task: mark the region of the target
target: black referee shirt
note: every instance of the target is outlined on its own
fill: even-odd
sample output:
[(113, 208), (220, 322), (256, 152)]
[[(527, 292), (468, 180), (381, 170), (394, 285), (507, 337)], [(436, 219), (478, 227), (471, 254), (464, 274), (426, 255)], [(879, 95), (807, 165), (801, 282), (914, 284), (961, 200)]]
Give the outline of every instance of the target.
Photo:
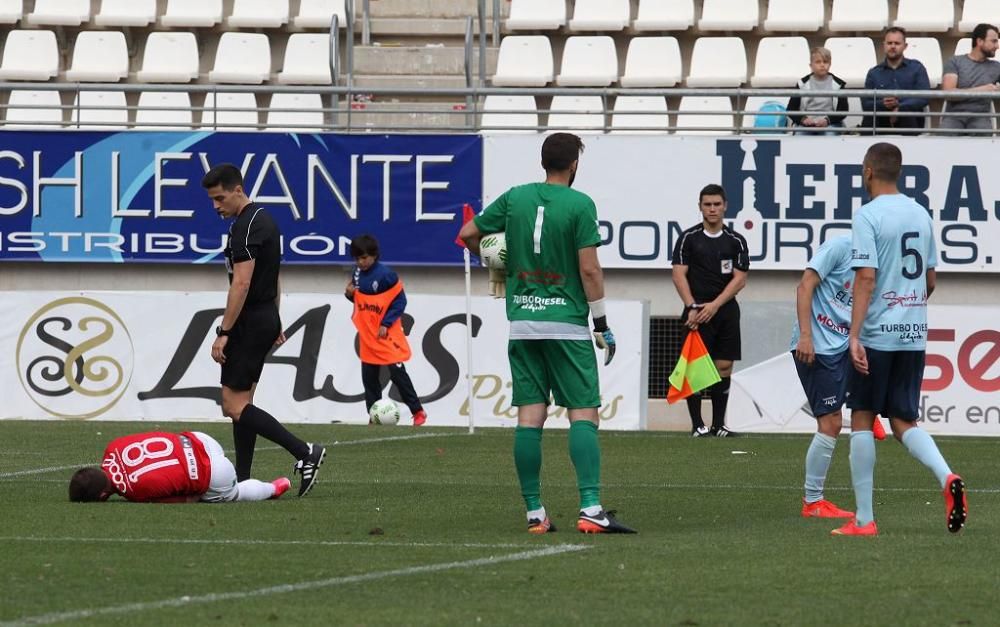
[(749, 258), (746, 239), (727, 226), (714, 236), (706, 233), (702, 223), (684, 231), (676, 244), (672, 257), (672, 265), (684, 265), (688, 267), (687, 278), (695, 302), (702, 303), (709, 302), (718, 297), (733, 278), (733, 269), (745, 272), (749, 270)]
[(254, 203), (247, 205), (231, 224), (224, 253), (230, 284), (233, 277), (233, 264), (255, 260), (255, 265), (244, 307), (248, 307), (275, 301), (277, 296), (279, 271), (281, 259), (280, 242), (280, 232), (275, 222), (267, 211)]

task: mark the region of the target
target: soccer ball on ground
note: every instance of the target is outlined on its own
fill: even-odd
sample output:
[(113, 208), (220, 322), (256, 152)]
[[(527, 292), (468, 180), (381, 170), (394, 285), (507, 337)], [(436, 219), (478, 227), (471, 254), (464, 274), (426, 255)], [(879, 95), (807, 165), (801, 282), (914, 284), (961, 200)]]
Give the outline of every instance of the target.
[(507, 257), (505, 233), (501, 232), (484, 235), (480, 241), (480, 256), (483, 266), (495, 270), (504, 270)]
[(398, 423), (400, 418), (400, 412), (399, 408), (395, 402), (389, 399), (380, 399), (373, 404), (369, 413), (370, 419), (374, 424), (383, 425), (394, 425)]

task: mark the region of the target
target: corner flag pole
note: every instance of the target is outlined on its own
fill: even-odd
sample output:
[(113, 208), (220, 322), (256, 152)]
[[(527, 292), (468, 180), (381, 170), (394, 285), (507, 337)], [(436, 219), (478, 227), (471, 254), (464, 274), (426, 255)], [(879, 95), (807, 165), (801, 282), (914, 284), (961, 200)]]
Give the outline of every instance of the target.
[(469, 248), (464, 248), (465, 295), (466, 297), (466, 345), (467, 359), (466, 363), (467, 401), (469, 420), (469, 434), (474, 434), (474, 423), (473, 383), (472, 340), (472, 311), (471, 288), (471, 260)]

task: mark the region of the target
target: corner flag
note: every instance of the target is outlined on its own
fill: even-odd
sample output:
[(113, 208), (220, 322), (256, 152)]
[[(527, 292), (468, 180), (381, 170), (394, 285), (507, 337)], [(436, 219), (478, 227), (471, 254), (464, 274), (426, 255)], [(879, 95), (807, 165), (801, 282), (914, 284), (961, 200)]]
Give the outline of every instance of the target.
[(712, 385), (721, 380), (720, 376), (698, 330), (691, 330), (686, 337), (677, 365), (668, 379), (670, 384), (666, 401), (671, 404), (683, 399)]
[[(463, 213), (462, 226), (463, 226), (475, 217), (475, 212), (470, 204), (466, 203), (462, 207)], [(454, 243), (459, 246), (465, 248), (465, 244), (457, 234)]]

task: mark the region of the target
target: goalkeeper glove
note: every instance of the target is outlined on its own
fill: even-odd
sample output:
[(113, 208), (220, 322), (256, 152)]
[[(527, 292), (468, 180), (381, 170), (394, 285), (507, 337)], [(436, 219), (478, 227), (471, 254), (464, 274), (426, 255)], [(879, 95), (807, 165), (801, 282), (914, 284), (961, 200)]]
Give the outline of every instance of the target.
[(593, 332), (595, 344), (597, 348), (603, 350), (605, 355), (604, 364), (606, 367), (611, 362), (615, 354), (616, 348), (616, 341), (613, 333), (608, 327), (605, 315), (594, 318), (594, 330)]
[(499, 269), (489, 268), (489, 277), (490, 295), (498, 299), (505, 298), (506, 294), (506, 271), (503, 269)]

